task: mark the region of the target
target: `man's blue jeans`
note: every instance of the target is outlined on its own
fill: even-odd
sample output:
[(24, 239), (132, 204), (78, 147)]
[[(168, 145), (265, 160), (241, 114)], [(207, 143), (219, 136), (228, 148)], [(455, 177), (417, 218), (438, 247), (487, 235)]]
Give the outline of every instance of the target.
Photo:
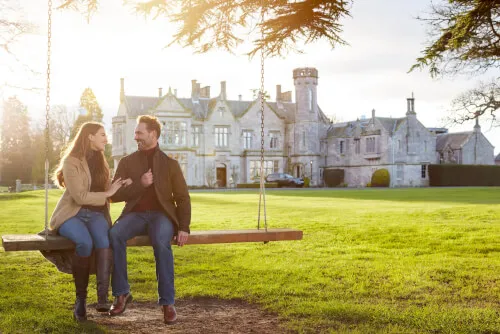
[(82, 208), (77, 214), (77, 215), (65, 221), (58, 229), (58, 233), (74, 242), (76, 246), (76, 252), (78, 256), (85, 257), (90, 256), (93, 248), (109, 248), (110, 245), (108, 235), (109, 225), (103, 213)]
[(127, 240), (139, 235), (149, 235), (154, 251), (156, 263), (156, 273), (158, 285), (158, 293), (159, 297), (158, 302), (161, 305), (173, 305), (175, 296), (174, 281), (174, 266), (173, 255), (171, 247), (171, 241), (174, 231), (173, 225), (163, 212), (155, 211), (146, 211), (144, 212), (132, 212), (125, 215), (118, 220), (113, 226), (110, 231), (110, 241), (113, 249), (114, 265), (112, 276), (112, 292), (113, 296), (119, 296), (130, 292), (130, 286), (128, 282), (126, 244)]

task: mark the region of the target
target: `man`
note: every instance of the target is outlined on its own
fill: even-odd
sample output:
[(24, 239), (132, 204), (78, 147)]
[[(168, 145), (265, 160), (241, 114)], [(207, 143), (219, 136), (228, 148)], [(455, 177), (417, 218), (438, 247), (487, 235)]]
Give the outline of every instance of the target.
[(115, 300), (109, 312), (111, 316), (122, 314), (125, 310), (127, 305), (132, 299), (127, 273), (126, 241), (138, 235), (148, 234), (154, 250), (159, 297), (158, 303), (162, 306), (165, 324), (173, 324), (177, 318), (174, 302), (174, 267), (171, 240), (174, 238), (179, 246), (183, 246), (187, 242), (190, 231), (191, 209), (190, 198), (187, 186), (180, 167), (177, 161), (170, 158), (159, 149), (158, 141), (161, 131), (161, 125), (155, 117), (149, 116), (140, 116), (137, 120), (137, 125), (135, 129), (135, 137), (138, 147), (137, 151), (121, 159), (118, 166), (114, 179), (126, 179), (131, 178), (132, 183), (116, 192), (111, 198), (113, 202), (125, 201), (126, 205), (121, 215), (110, 231), (110, 242), (113, 249), (114, 267), (112, 278), (112, 291)]

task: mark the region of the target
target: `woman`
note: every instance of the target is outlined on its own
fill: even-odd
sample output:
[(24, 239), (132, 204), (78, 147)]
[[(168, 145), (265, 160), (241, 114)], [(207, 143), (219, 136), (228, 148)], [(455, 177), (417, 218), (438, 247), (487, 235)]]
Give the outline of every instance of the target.
[(108, 198), (114, 194), (126, 182), (119, 179), (110, 185), (110, 170), (103, 153), (108, 140), (102, 124), (94, 122), (87, 122), (82, 125), (76, 136), (68, 146), (53, 176), (53, 181), (61, 188), (65, 188), (65, 192), (60, 199), (51, 218), (50, 225), (51, 230), (73, 241), (77, 247), (72, 259), (72, 271), (76, 292), (76, 300), (74, 310), (74, 318), (78, 321), (86, 321), (86, 305), (87, 289), (89, 278), (89, 260), (93, 249), (95, 249), (96, 275), (98, 301), (96, 308), (100, 313), (109, 311), (108, 298), (111, 253), (108, 235), (108, 231), (111, 226)]

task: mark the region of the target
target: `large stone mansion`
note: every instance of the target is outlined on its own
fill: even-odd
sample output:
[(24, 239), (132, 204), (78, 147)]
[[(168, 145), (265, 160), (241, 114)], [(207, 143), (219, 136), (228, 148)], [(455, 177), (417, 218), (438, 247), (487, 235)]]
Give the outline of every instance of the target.
[[(311, 185), (321, 185), (323, 172), (327, 168), (344, 169), (347, 186), (365, 186), (376, 169), (387, 168), (391, 176), (391, 186), (420, 186), (428, 184), (427, 165), (439, 163), (484, 164), (494, 164), (494, 148), (482, 133), (478, 122), (470, 132), (449, 133), (443, 128), (427, 128), (418, 120), (413, 97), (407, 99), (407, 111), (405, 117), (397, 118), (378, 117), (373, 110), (370, 118), (336, 124), (332, 124), (317, 103), (318, 71), (314, 68), (298, 68), (293, 70), (295, 93), (295, 103), (290, 92), (281, 92), (281, 86), (277, 84), (275, 101), (266, 101), (264, 108), (265, 125), (264, 134), (264, 173), (287, 172), (294, 175), (311, 177)], [(261, 136), (259, 99), (248, 101), (226, 99), (226, 82), (222, 80), (219, 96), (210, 97), (210, 87), (200, 87), (196, 80), (192, 80), (191, 97), (181, 98), (170, 90), (164, 95), (160, 88), (157, 96), (149, 97), (125, 95), (124, 79), (121, 79), (120, 104), (117, 115), (113, 119), (113, 156), (116, 165), (122, 157), (136, 150), (134, 131), (137, 115), (148, 114), (156, 116), (163, 125), (160, 141), (160, 148), (180, 163), (189, 186), (232, 186), (237, 183), (259, 182)]]

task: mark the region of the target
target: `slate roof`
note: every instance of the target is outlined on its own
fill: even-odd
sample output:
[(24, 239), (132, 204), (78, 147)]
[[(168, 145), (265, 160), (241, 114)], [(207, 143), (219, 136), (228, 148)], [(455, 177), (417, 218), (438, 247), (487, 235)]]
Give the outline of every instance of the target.
[(438, 134), (436, 142), (436, 150), (439, 151), (445, 150), (444, 149), (449, 146), (453, 150), (460, 149), (466, 143), (473, 132), (469, 131), (467, 132), (450, 133), (444, 134)]
[[(347, 122), (333, 124), (328, 130), (327, 135), (329, 137), (348, 137), (353, 136), (357, 123), (361, 128), (361, 132), (366, 132), (366, 128), (371, 121), (371, 117), (370, 119), (366, 119)], [(394, 118), (376, 117), (377, 121), (381, 123), (384, 129), (390, 133), (393, 133), (403, 122), (407, 118)], [(378, 131), (377, 129), (373, 134)]]
[(127, 107), (128, 116), (132, 117), (136, 117), (145, 114), (150, 114), (150, 110), (156, 106), (159, 101), (159, 97), (154, 97), (132, 96), (125, 96), (125, 103)]
[[(151, 114), (155, 107), (160, 103), (161, 99), (157, 97), (133, 96), (125, 96), (125, 101), (127, 108), (128, 117), (136, 117), (143, 114)], [(177, 98), (183, 107), (192, 112), (195, 119), (201, 120), (206, 118), (220, 99), (218, 96), (213, 98), (200, 98), (196, 103), (190, 98)], [(296, 104), (291, 102), (282, 102), (278, 104), (277, 102), (266, 102), (269, 107), (275, 111), (278, 116), (284, 119), (288, 122), (293, 122), (295, 114)], [(226, 100), (225, 102), (236, 119), (243, 116), (254, 103), (259, 103), (256, 100), (252, 101)], [(320, 119), (325, 123), (330, 121), (319, 107), (319, 113)]]
[(398, 128), (406, 119), (407, 118), (392, 118), (380, 117), (376, 117), (376, 118), (389, 133), (391, 133), (395, 132)]

